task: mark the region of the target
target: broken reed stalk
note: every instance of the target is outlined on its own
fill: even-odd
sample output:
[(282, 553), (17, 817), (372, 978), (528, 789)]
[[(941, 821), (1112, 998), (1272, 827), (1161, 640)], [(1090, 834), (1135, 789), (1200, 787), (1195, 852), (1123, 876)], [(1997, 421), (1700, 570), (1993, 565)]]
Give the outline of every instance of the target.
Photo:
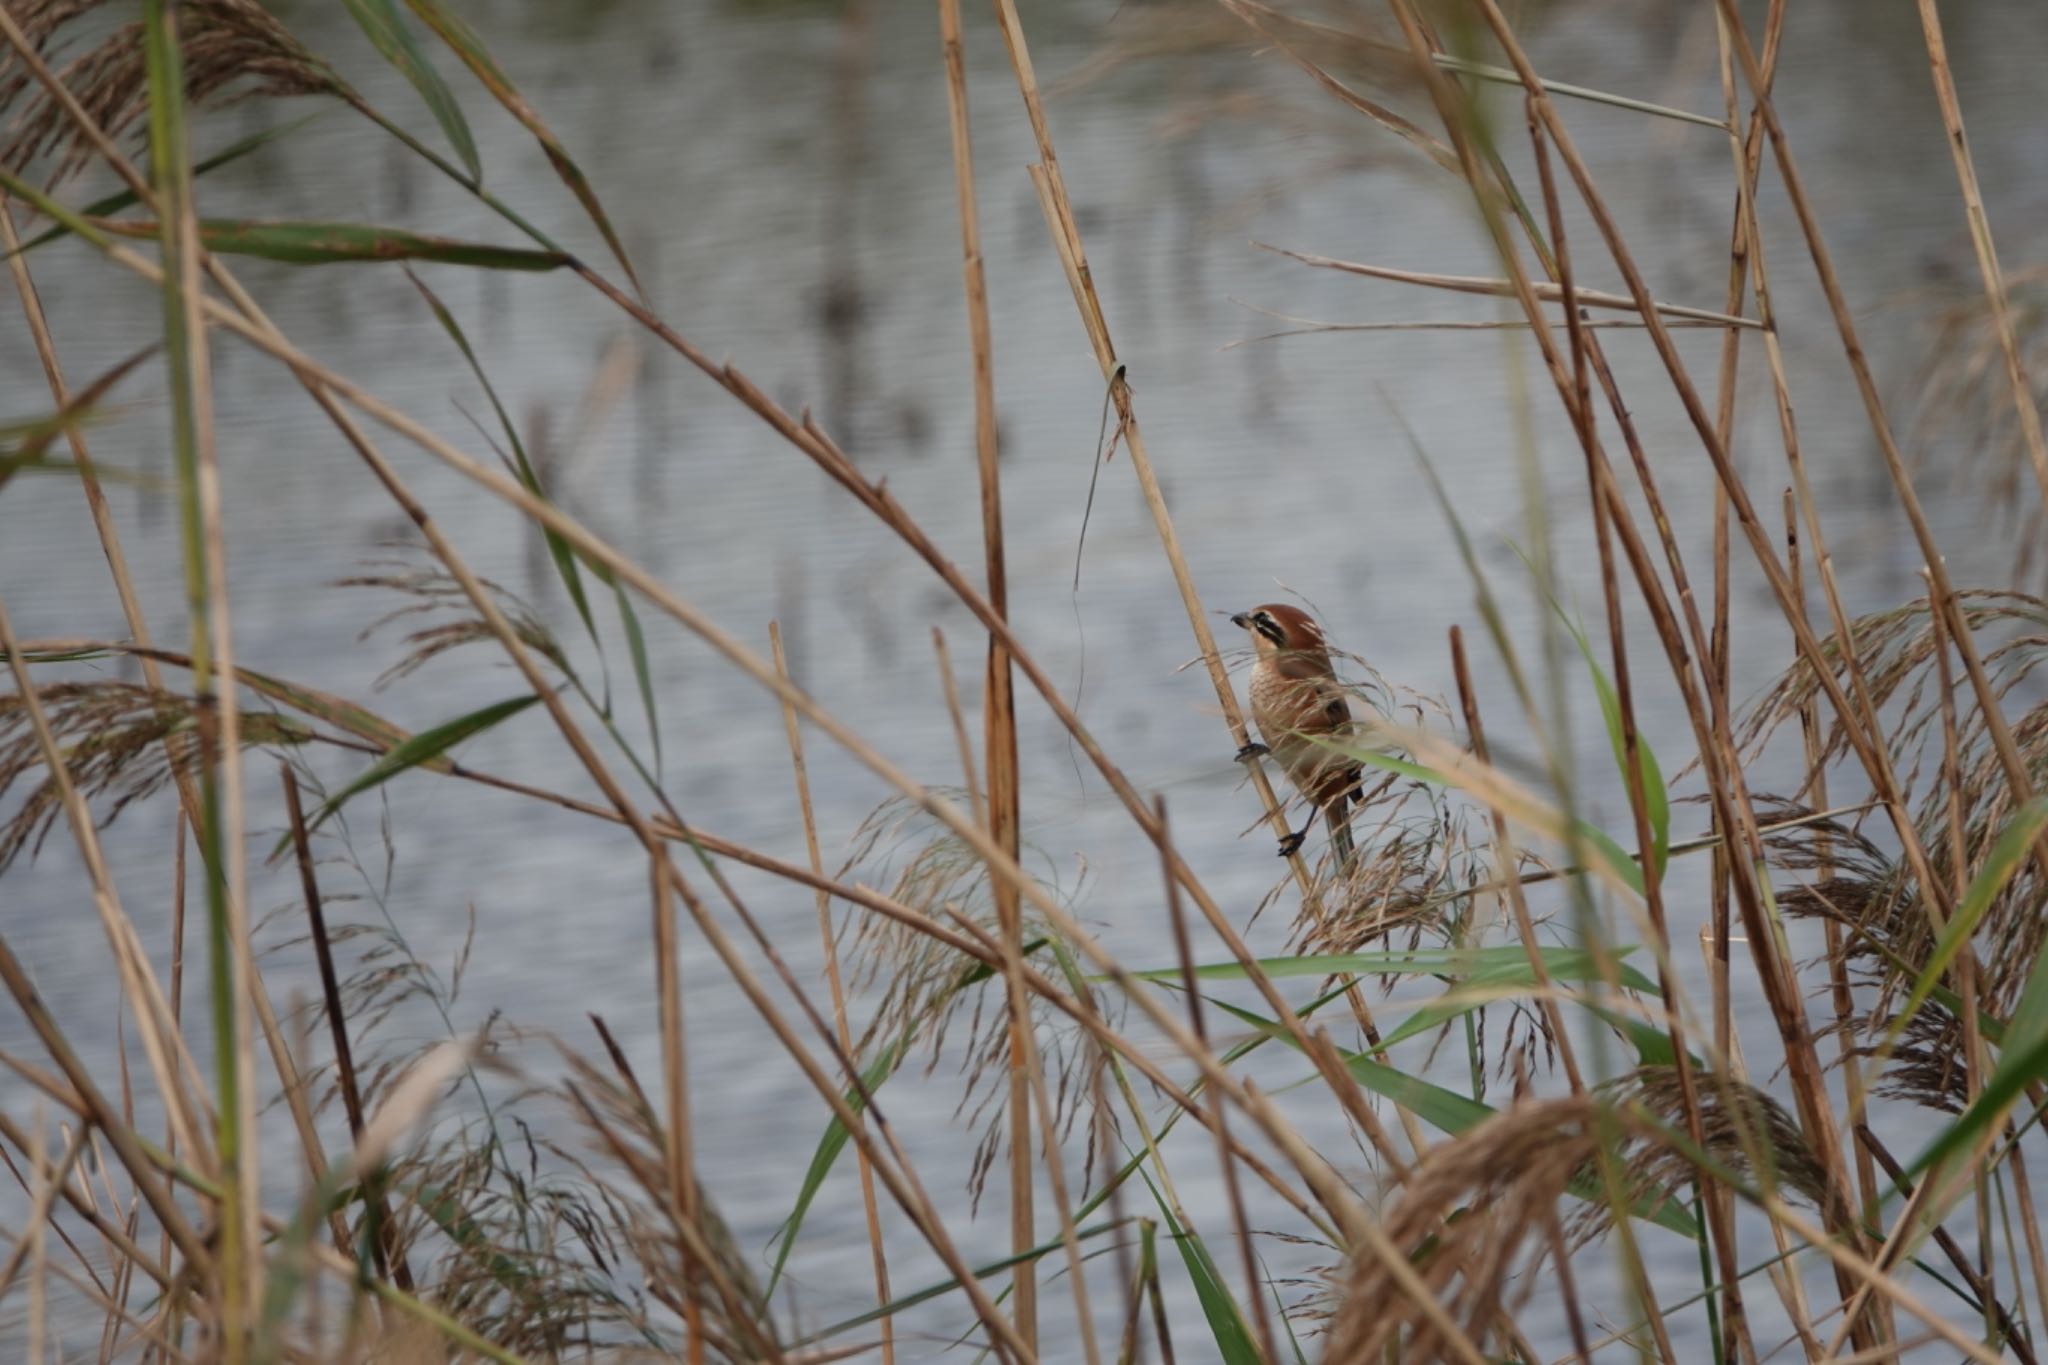
[[(837, 937), (831, 924), (831, 895), (822, 884), (815, 888), (815, 905), (835, 1028), (841, 1050), (850, 1058), (856, 1056), (838, 954)], [(795, 710), (785, 699), (780, 705), (805, 837), (807, 861), (812, 875), (823, 881), (823, 865), (800, 728)], [(873, 1265), (878, 1306), (891, 1303), (889, 1272), (871, 1161), (864, 1147), (856, 1147), (856, 1159)], [(768, 624), (772, 658), (778, 675), (787, 681), (790, 677), (779, 621)], [(885, 1313), (880, 1320), (880, 1357), (884, 1365), (894, 1365), (894, 1317)], [(970, 792), (974, 789), (972, 770), (966, 775)], [(962, 734), (963, 760), (969, 759)], [(951, 671), (943, 670), (950, 689)], [(855, 1122), (865, 1122), (857, 1112)]]

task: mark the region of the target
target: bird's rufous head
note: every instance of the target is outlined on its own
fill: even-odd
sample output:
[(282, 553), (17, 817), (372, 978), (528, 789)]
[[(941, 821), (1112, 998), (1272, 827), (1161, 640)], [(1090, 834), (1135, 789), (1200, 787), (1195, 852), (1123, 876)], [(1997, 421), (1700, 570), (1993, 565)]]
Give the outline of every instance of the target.
[(1231, 616), (1233, 623), (1251, 634), (1256, 652), (1261, 659), (1275, 654), (1308, 652), (1327, 656), (1327, 646), (1325, 637), (1318, 623), (1303, 610), (1288, 604), (1266, 604)]

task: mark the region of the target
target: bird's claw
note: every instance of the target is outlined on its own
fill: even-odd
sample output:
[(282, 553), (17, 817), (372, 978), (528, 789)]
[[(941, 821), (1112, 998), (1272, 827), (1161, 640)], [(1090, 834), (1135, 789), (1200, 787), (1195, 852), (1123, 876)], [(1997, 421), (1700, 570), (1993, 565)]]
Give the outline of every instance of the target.
[(1306, 837), (1306, 830), (1290, 833), (1279, 841), (1278, 856), (1285, 858), (1293, 856), (1301, 847)]
[(1254, 741), (1246, 744), (1237, 751), (1234, 761), (1241, 763), (1247, 762), (1257, 758), (1267, 756), (1270, 752), (1265, 744)]

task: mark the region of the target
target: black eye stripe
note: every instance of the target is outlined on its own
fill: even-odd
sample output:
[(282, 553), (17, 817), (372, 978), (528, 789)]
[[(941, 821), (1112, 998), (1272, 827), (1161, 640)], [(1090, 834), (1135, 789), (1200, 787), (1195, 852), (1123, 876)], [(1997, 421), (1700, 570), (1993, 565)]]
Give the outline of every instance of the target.
[(1285, 633), (1272, 617), (1266, 613), (1260, 612), (1253, 617), (1253, 623), (1258, 632), (1277, 644), (1285, 644)]

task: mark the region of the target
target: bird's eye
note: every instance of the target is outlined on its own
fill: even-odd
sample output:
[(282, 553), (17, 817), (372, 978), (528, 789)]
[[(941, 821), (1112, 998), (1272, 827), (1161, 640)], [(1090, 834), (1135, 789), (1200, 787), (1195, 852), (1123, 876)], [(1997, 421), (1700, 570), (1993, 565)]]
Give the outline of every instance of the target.
[(1285, 643), (1284, 631), (1276, 620), (1267, 613), (1259, 612), (1254, 615), (1253, 622), (1258, 632), (1276, 643)]

